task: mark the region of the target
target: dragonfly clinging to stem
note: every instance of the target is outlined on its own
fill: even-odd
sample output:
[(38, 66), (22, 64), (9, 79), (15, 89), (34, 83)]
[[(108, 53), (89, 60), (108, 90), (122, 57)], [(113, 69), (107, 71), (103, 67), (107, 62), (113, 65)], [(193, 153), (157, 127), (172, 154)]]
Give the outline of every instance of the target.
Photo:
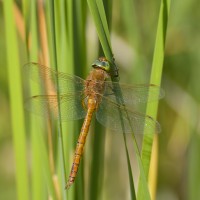
[[(75, 120), (84, 118), (84, 120), (77, 143), (72, 166), (68, 181), (66, 185), (67, 189), (73, 184), (78, 171), (80, 161), (93, 114), (96, 113), (97, 120), (104, 126), (116, 132), (133, 133), (131, 132), (142, 134), (144, 130), (149, 133), (160, 132), (160, 126), (158, 122), (151, 117), (143, 114), (138, 111), (137, 110), (138, 105), (143, 104), (149, 101), (154, 101), (163, 97), (164, 93), (161, 88), (153, 84), (147, 85), (135, 85), (135, 86), (109, 81), (110, 75), (110, 64), (106, 58), (102, 57), (93, 63), (91, 71), (85, 80), (79, 77), (56, 71), (52, 69), (36, 63), (29, 63), (25, 65), (25, 69), (30, 73), (31, 78), (44, 84), (43, 82), (52, 84), (53, 92), (41, 95), (32, 96), (28, 102), (28, 109), (29, 109), (37, 114), (49, 115), (49, 110), (51, 110), (55, 118), (58, 118), (63, 121), (68, 120)], [(56, 79), (60, 81), (56, 86)], [(58, 104), (60, 107), (61, 113), (59, 113)], [(59, 91), (59, 96), (57, 96), (57, 91)]]

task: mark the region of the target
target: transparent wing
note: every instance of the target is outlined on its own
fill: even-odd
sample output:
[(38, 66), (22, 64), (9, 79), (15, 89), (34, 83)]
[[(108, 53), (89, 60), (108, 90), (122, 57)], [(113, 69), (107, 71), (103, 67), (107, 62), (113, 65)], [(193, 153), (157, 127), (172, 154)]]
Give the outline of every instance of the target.
[[(59, 99), (61, 114), (61, 121), (74, 120), (80, 119), (85, 117), (87, 111), (83, 108), (82, 104), (82, 100), (83, 98), (80, 92), (75, 94), (61, 95), (60, 94)], [(59, 115), (58, 114), (58, 106), (57, 95), (38, 95), (30, 98), (25, 102), (25, 105), (26, 109), (38, 115), (40, 115), (46, 117), (52, 115), (54, 116), (54, 118), (58, 119)]]
[[(105, 87), (104, 96), (115, 102), (117, 97), (117, 101), (118, 99), (120, 103), (121, 102), (119, 97), (118, 96), (119, 92), (120, 94), (120, 90), (121, 87), (121, 92), (123, 97), (124, 103), (125, 104), (129, 107), (136, 107), (134, 106), (140, 103), (144, 103), (158, 100), (159, 99), (164, 97), (164, 92), (161, 88), (157, 86), (152, 84), (148, 85), (136, 85), (134, 86), (126, 84), (121, 84), (116, 82), (106, 81), (105, 82)], [(114, 93), (117, 94), (115, 97)], [(119, 84), (120, 85), (120, 89), (119, 86)]]
[(148, 133), (159, 133), (161, 130), (159, 123), (151, 117), (150, 116), (146, 116), (138, 112), (135, 112), (130, 110), (126, 108), (122, 105), (117, 104), (109, 99), (110, 98), (103, 97), (101, 102), (96, 113), (96, 117), (99, 122), (104, 126), (116, 132), (123, 132), (123, 128), (126, 133), (131, 133), (142, 134), (144, 130), (144, 126), (147, 132)]
[[(58, 89), (61, 94), (71, 92), (69, 93), (74, 93), (78, 91), (82, 91), (84, 87), (84, 80), (77, 76), (70, 75), (65, 73), (59, 72), (43, 65), (37, 63), (31, 62), (24, 65), (24, 72), (26, 76), (26, 77), (30, 77), (33, 80), (38, 83), (42, 86), (49, 86), (54, 92), (55, 94)], [(60, 80), (59, 81), (59, 85), (60, 86), (56, 87), (56, 79)]]

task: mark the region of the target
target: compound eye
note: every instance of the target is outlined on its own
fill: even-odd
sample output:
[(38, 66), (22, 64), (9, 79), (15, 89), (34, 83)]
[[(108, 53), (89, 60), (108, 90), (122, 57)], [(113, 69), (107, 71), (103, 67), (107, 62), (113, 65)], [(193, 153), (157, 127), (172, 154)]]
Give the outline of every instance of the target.
[(110, 70), (110, 66), (108, 62), (109, 61), (101, 61), (101, 63), (99, 67), (100, 67), (106, 71), (108, 72)]
[(110, 71), (110, 65), (108, 61), (100, 60), (96, 60), (92, 65), (92, 67), (96, 68), (100, 68), (108, 72)]

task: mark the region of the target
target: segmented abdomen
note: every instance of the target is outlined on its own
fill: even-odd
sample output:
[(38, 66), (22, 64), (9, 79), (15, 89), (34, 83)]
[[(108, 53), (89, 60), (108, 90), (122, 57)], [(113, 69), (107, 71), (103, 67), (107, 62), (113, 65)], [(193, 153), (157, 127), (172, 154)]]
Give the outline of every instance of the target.
[(75, 153), (71, 170), (68, 181), (66, 185), (66, 189), (68, 189), (73, 183), (75, 179), (76, 175), (78, 171), (78, 169), (80, 162), (81, 157), (83, 153), (83, 149), (85, 144), (86, 139), (89, 129), (90, 124), (91, 122), (92, 116), (96, 108), (96, 101), (92, 99), (89, 99), (88, 102), (88, 108), (86, 116), (84, 120), (83, 126), (82, 126), (80, 134), (76, 147)]

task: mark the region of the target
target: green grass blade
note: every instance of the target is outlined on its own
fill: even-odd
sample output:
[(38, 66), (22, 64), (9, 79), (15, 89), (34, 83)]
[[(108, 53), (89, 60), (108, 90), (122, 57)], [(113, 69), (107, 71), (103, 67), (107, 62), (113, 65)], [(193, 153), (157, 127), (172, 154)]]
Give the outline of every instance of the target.
[[(33, 200), (42, 200), (44, 197), (44, 192), (45, 186), (44, 188), (45, 183), (42, 169), (43, 161), (40, 157), (41, 153), (41, 147), (38, 142), (38, 138), (36, 133), (41, 134), (43, 134), (43, 132), (38, 130), (38, 124), (33, 115), (31, 115), (31, 129), (30, 127), (31, 135), (31, 140), (32, 160), (32, 171), (31, 176), (32, 186), (32, 190), (31, 194)], [(35, 63), (38, 59), (38, 45), (37, 30), (36, 9), (36, 1), (31, 1), (31, 11), (30, 15), (29, 22), (27, 18), (26, 22), (29, 24), (30, 28), (31, 38), (32, 43), (31, 44), (31, 48), (27, 54), (30, 58), (30, 61), (35, 61)], [(26, 42), (27, 48), (25, 49), (28, 49), (28, 45)], [(25, 35), (28, 35), (29, 31), (28, 33)], [(30, 88), (33, 89), (35, 88)]]
[[(69, 40), (69, 35), (71, 35), (71, 31), (69, 34), (69, 25), (71, 28), (71, 24), (68, 23), (69, 17), (70, 19), (68, 9), (71, 9), (69, 5), (69, 1), (64, 2), (66, 1), (62, 0), (60, 4), (60, 13), (61, 27), (60, 34), (61, 32), (60, 39), (60, 49), (57, 50), (60, 51), (60, 55), (58, 52), (58, 56), (59, 70), (71, 74), (73, 74), (74, 69), (73, 68), (73, 61), (72, 57), (73, 53), (71, 47), (71, 43)], [(73, 148), (74, 136), (73, 131), (74, 133), (73, 126), (73, 122), (69, 122), (71, 123), (63, 123), (62, 125), (63, 131), (64, 153), (66, 153), (65, 159), (66, 173), (66, 181), (68, 178), (71, 167), (69, 163), (70, 163), (71, 159), (70, 155)], [(67, 199), (74, 199), (74, 186), (67, 191)], [(63, 178), (61, 173), (59, 177)]]
[[(103, 51), (104, 51), (105, 55), (108, 59), (108, 60), (113, 61), (113, 56), (110, 44), (110, 38), (108, 35), (108, 24), (106, 20), (105, 12), (102, 1), (101, 3), (99, 0), (97, 4), (96, 1), (92, 0), (88, 0), (89, 7), (94, 20), (98, 35), (99, 35), (99, 39), (101, 43)], [(127, 160), (129, 175), (129, 176), (131, 195), (134, 199), (135, 196), (135, 192), (133, 178), (131, 169), (130, 160), (127, 147), (125, 142), (125, 145)], [(126, 142), (126, 137), (124, 134), (124, 142), (125, 140)], [(116, 79), (112, 77), (113, 81), (114, 80)], [(113, 68), (116, 65), (112, 65)], [(133, 146), (136, 147), (137, 147), (137, 145)], [(111, 70), (115, 70), (114, 68)], [(135, 151), (138, 152), (138, 151), (139, 150)], [(117, 94), (120, 95), (122, 94)]]
[(102, 187), (103, 181), (103, 164), (105, 140), (105, 134), (100, 133), (104, 130), (103, 129), (102, 126), (97, 123), (95, 123), (95, 125), (93, 129), (92, 130), (92, 134), (94, 134), (93, 139), (92, 149), (92, 153), (91, 157), (92, 157), (90, 174), (89, 183), (89, 198), (87, 198), (91, 200), (95, 199), (98, 199)]
[(101, 3), (98, 3), (98, 6), (95, 0), (88, 0), (88, 5), (93, 18), (95, 23), (96, 28), (99, 38), (100, 41), (105, 55), (107, 59), (108, 59), (111, 63), (113, 59), (113, 55), (110, 44), (110, 39), (109, 37), (107, 23), (105, 22), (106, 18), (105, 16), (105, 12), (103, 8)]
[[(65, 52), (67, 56), (66, 58), (68, 63), (66, 67), (65, 66), (65, 71), (69, 73), (74, 74), (74, 47), (73, 40), (74, 42), (73, 27), (73, 1), (71, 0), (67, 0), (66, 3), (66, 22), (65, 20), (66, 26), (67, 44), (68, 48), (68, 52)], [(66, 142), (66, 151), (68, 156), (67, 157), (66, 163), (67, 169), (67, 180), (68, 178), (70, 173), (72, 161), (74, 155), (74, 151), (75, 137), (73, 133), (75, 132), (74, 123), (70, 123), (66, 128), (67, 133)], [(75, 199), (75, 191), (76, 189), (74, 185), (67, 191), (67, 197), (70, 199)]]
[[(83, 2), (75, 1), (73, 3), (73, 21), (72, 25), (73, 31), (73, 39), (72, 43), (74, 51), (73, 55), (74, 65), (74, 73), (79, 76), (83, 78), (85, 78), (86, 72), (86, 57), (87, 59), (86, 50), (86, 37), (85, 33), (86, 25), (86, 2), (82, 1)], [(85, 198), (85, 186), (84, 169), (85, 163), (83, 158), (81, 162), (77, 176), (78, 176), (75, 182), (76, 191), (78, 191), (79, 192), (75, 192), (75, 198), (81, 200)], [(72, 142), (76, 145), (78, 137), (80, 133), (82, 122), (78, 121), (80, 122), (75, 122), (75, 130), (76, 134), (75, 134), (77, 139)], [(84, 153), (83, 156), (85, 155)]]
[[(22, 6), (23, 10), (23, 14), (25, 26), (25, 34), (26, 44), (28, 44), (28, 34), (27, 36), (28, 32), (29, 28), (30, 28), (29, 26), (30, 12), (30, 7), (31, 9), (30, 4), (32, 4), (28, 1), (24, 0), (21, 2), (23, 3)], [(28, 51), (28, 45), (26, 47)]]
[[(64, 50), (62, 55), (63, 55), (62, 59), (64, 58), (66, 65), (63, 66), (63, 71), (72, 74), (74, 74), (74, 47), (73, 43), (74, 39), (73, 30), (73, 2), (72, 0), (68, 0), (64, 3), (63, 1), (63, 6), (65, 9), (66, 13), (65, 14), (63, 10), (63, 16), (65, 15), (64, 19), (63, 24), (65, 24), (65, 29), (63, 29), (62, 34), (63, 37), (66, 38), (66, 44), (62, 45)], [(66, 172), (67, 179), (68, 179), (71, 168), (72, 159), (73, 157), (75, 140), (74, 133), (75, 129), (74, 128), (74, 124), (75, 123), (71, 122), (69, 124), (68, 122), (64, 128), (66, 134), (65, 135), (65, 143), (66, 149), (65, 147), (66, 153)], [(74, 185), (67, 191), (67, 195), (68, 199), (74, 199), (75, 197), (75, 189)]]
[(125, 147), (126, 154), (127, 160), (128, 169), (129, 177), (130, 190), (131, 194), (129, 195), (131, 195), (131, 199), (134, 200), (136, 200), (136, 195), (134, 183), (132, 172), (130, 159), (128, 151), (127, 143), (126, 142), (126, 137), (124, 133), (123, 136)]
[(188, 180), (189, 184), (188, 183), (189, 188), (188, 192), (188, 196), (187, 198), (191, 200), (195, 200), (199, 198), (200, 196), (200, 192), (198, 188), (199, 188), (199, 179), (200, 173), (199, 169), (200, 163), (200, 156), (199, 158), (198, 153), (200, 150), (200, 141), (199, 137), (197, 133), (194, 133), (191, 139), (189, 154), (190, 155), (188, 164), (189, 168)]
[[(105, 134), (101, 133), (106, 131), (105, 130), (96, 120), (94, 126), (92, 130), (93, 138), (91, 150), (92, 154), (91, 157), (92, 157), (90, 174), (89, 185), (89, 199), (91, 200), (95, 199), (99, 199), (103, 185), (103, 178), (104, 170), (102, 170), (104, 166), (104, 157), (105, 151), (104, 153), (105, 145)], [(111, 7), (112, 6), (111, 1), (105, 1), (104, 5), (106, 10), (106, 12), (105, 13), (104, 8), (101, 0), (99, 6), (101, 10), (102, 8), (102, 14), (101, 18), (104, 18), (105, 23), (103, 25), (105, 30), (106, 28), (107, 30), (107, 35), (108, 41), (110, 41), (109, 34), (108, 25), (110, 25), (111, 21), (112, 10)], [(104, 55), (101, 45), (99, 45), (99, 57), (103, 55)], [(107, 20), (105, 17), (106, 14)]]
[(137, 161), (139, 166), (140, 172), (140, 177), (142, 185), (140, 186), (141, 188), (141, 192), (140, 196), (137, 196), (137, 199), (140, 200), (140, 199), (143, 200), (150, 200), (151, 198), (150, 199), (150, 194), (149, 192), (147, 179), (145, 175), (144, 168), (141, 157), (137, 143), (136, 139), (133, 133), (132, 135), (133, 141), (133, 145), (136, 155)]
[(74, 64), (75, 68), (74, 69), (75, 74), (84, 78), (85, 78), (86, 72), (86, 57), (87, 59), (86, 52), (86, 37), (85, 33), (86, 25), (86, 2), (79, 2), (75, 1), (74, 4), (74, 16), (73, 29), (74, 41), (73, 39), (74, 47)]
[(13, 12), (13, 0), (8, 0), (3, 2), (4, 10), (6, 35), (7, 55), (9, 85), (10, 103), (11, 107), (12, 129), (13, 133), (14, 155), (15, 155), (16, 171), (17, 194), (17, 198), (21, 200), (25, 200), (29, 199), (29, 186), (28, 173), (27, 164), (26, 145), (25, 128), (23, 107), (22, 84), (20, 67), (19, 56), (16, 31), (15, 27)]
[[(35, 133), (37, 137), (38, 145), (40, 148), (40, 162), (42, 162), (42, 169), (44, 173), (46, 180), (48, 191), (51, 197), (56, 200), (57, 198), (53, 181), (52, 176), (51, 170), (50, 169), (50, 165), (49, 161), (48, 152), (46, 148), (45, 141), (42, 134), (38, 132)], [(41, 123), (40, 126), (41, 127), (42, 127)]]
[[(57, 45), (56, 41), (57, 35), (55, 35), (59, 33), (59, 30), (56, 29), (55, 13), (56, 12), (55, 8), (54, 1), (50, 1), (50, 10), (49, 8), (50, 14), (50, 26), (51, 32), (50, 39), (52, 43), (52, 57), (53, 65), (57, 71), (58, 70), (57, 63), (58, 65), (57, 56)], [(62, 129), (61, 120), (58, 120), (58, 146), (60, 165), (59, 165), (61, 168), (61, 175), (62, 179), (61, 184), (61, 189), (63, 198), (66, 199), (66, 192), (64, 188), (65, 188), (66, 180), (65, 164), (64, 149), (63, 134)], [(59, 103), (58, 106), (59, 119), (61, 119), (60, 113), (60, 111), (61, 113)], [(59, 82), (60, 81), (56, 80), (56, 85), (59, 85)], [(59, 96), (59, 91), (58, 89), (57, 94)], [(58, 99), (58, 104), (59, 102), (59, 98)]]
[[(111, 49), (110, 35), (108, 27), (108, 24), (105, 11), (104, 5), (102, 0), (97, 0), (96, 2), (98, 10), (99, 10), (99, 14), (101, 19), (102, 24), (107, 40), (108, 43)], [(105, 3), (107, 4), (106, 5), (110, 2), (109, 1)], [(110, 10), (109, 12), (111, 12)]]
[[(42, 156), (44, 152), (43, 152), (41, 156), (41, 143), (45, 141), (38, 142), (38, 136), (44, 134), (41, 130), (38, 130), (38, 121), (33, 118), (35, 117), (32, 117), (31, 124), (31, 130), (30, 128), (31, 134), (31, 140), (32, 158), (32, 171), (31, 175), (32, 183), (32, 199), (35, 200), (43, 200), (44, 198), (44, 197), (46, 186), (44, 179), (46, 177), (42, 174), (47, 174), (47, 168), (43, 169), (44, 163), (44, 156)], [(46, 180), (50, 180), (51, 176), (51, 173), (45, 176), (49, 176), (50, 177)], [(45, 148), (45, 154), (47, 154), (47, 150)], [(49, 167), (51, 166), (47, 165), (48, 168), (51, 168)], [(51, 185), (52, 183), (48, 184)], [(53, 186), (52, 189), (54, 190)], [(35, 133), (38, 133), (38, 135), (37, 134)]]
[[(161, 81), (162, 71), (164, 56), (165, 45), (166, 31), (168, 19), (170, 4), (170, 0), (165, 1), (166, 0), (164, 0), (162, 1), (161, 1), (159, 17), (158, 22), (157, 32), (156, 39), (155, 48), (154, 52), (152, 68), (150, 82), (151, 83), (158, 85), (160, 85)], [(144, 135), (144, 138), (142, 148), (142, 161), (146, 178), (148, 178), (148, 174), (150, 165), (151, 153), (154, 135), (146, 134), (148, 135)], [(147, 105), (147, 109), (146, 114), (151, 116), (156, 119), (158, 105), (158, 101)], [(141, 177), (140, 175), (138, 190), (138, 199), (143, 199), (142, 196), (143, 191), (142, 190), (143, 180), (142, 182)]]

